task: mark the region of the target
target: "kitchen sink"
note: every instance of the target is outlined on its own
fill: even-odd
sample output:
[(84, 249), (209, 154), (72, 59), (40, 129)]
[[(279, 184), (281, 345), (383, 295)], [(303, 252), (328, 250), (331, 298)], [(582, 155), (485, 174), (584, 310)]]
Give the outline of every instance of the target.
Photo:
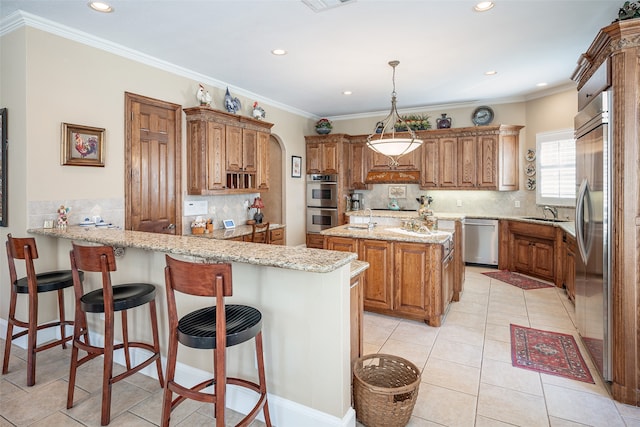
[(369, 228), (367, 224), (364, 224), (360, 225), (350, 225), (343, 227), (347, 230), (354, 230), (367, 231)]
[(561, 219), (538, 217), (522, 217), (525, 219), (540, 221), (549, 222), (567, 222), (570, 220), (565, 219)]

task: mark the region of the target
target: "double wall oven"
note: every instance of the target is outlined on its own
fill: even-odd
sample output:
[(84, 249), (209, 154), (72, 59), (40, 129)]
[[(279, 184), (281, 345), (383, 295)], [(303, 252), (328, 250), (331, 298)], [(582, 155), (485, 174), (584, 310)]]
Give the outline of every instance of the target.
[(321, 231), (338, 225), (338, 174), (308, 174), (307, 179), (306, 204), (307, 206), (307, 233), (318, 233)]

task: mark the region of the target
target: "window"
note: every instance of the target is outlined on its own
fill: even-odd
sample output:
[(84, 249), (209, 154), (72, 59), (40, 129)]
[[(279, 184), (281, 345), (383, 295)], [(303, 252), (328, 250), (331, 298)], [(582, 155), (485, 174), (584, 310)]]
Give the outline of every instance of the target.
[(573, 129), (542, 133), (536, 135), (537, 154), (536, 159), (537, 172), (536, 201), (537, 205), (575, 206), (575, 160), (575, 142)]

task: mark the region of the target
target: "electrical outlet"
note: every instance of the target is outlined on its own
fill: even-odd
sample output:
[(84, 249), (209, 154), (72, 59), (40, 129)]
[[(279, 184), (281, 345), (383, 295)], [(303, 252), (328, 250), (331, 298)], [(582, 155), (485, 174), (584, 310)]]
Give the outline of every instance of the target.
[(516, 208), (520, 208), (520, 201), (518, 200), (516, 200), (514, 204)]
[(456, 206), (458, 207), (462, 207), (462, 200), (458, 199), (456, 202)]

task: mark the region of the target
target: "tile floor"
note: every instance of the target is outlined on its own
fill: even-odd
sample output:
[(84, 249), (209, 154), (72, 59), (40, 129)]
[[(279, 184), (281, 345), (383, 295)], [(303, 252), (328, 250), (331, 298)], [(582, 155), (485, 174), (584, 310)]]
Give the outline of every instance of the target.
[[(465, 290), (460, 302), (452, 303), (442, 328), (433, 328), (419, 322), (398, 319), (369, 313), (365, 314), (364, 353), (381, 352), (394, 354), (408, 359), (422, 369), (422, 383), (409, 427), (438, 426), (640, 426), (640, 408), (619, 404), (610, 399), (600, 379), (595, 385), (511, 367), (509, 323), (514, 323), (535, 328), (577, 335), (573, 321), (573, 308), (563, 291), (553, 288), (525, 291), (482, 275), (483, 268), (470, 267), (466, 272)], [(100, 377), (86, 372), (100, 372), (100, 361), (95, 361), (81, 368), (78, 378), (75, 407), (70, 410), (65, 408), (68, 370), (68, 356), (60, 357), (62, 350), (53, 349), (39, 354), (37, 382), (34, 387), (25, 387), (25, 351), (14, 346), (9, 374), (0, 377), (0, 426), (99, 426)], [(114, 386), (119, 390), (113, 394), (111, 426), (153, 426), (159, 424), (161, 393), (155, 380), (138, 374)], [(209, 406), (187, 401), (172, 414), (172, 426), (212, 425), (213, 414)], [(231, 426), (238, 415), (231, 413), (227, 424)], [(4, 350), (4, 341), (0, 339), (0, 351)], [(585, 357), (594, 375), (593, 364)], [(255, 426), (265, 425), (256, 421)]]

